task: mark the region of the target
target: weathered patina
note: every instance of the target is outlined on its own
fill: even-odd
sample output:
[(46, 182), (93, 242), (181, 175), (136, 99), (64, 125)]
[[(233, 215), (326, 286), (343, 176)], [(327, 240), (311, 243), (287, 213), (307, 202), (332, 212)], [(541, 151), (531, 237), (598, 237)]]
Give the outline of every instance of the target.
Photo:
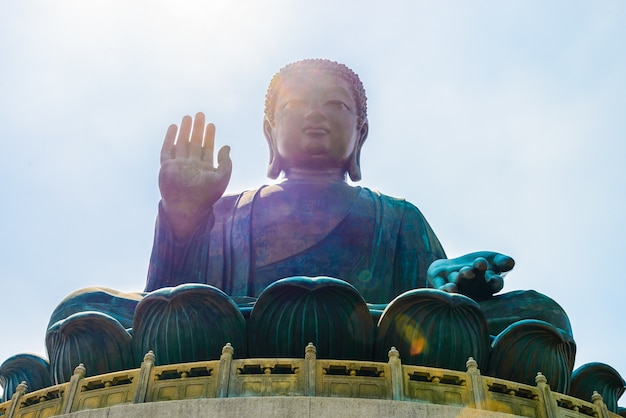
[(263, 129), (270, 151), (268, 177), (282, 181), (233, 195), (224, 195), (233, 167), (227, 145), (220, 149), (214, 164), (215, 127), (200, 113), (168, 128), (162, 148), (159, 181), (161, 196), (145, 293), (123, 294), (107, 289), (89, 288), (72, 294), (59, 305), (53, 314), (46, 339), (50, 357), (51, 384), (70, 380), (73, 361), (97, 353), (95, 373), (107, 373), (140, 364), (142, 352), (153, 349), (160, 364), (219, 359), (219, 346), (235, 342), (240, 357), (293, 357), (313, 341), (321, 358), (383, 361), (393, 345), (407, 364), (462, 370), (468, 357), (475, 357), (492, 376), (533, 385), (538, 371), (546, 375), (553, 390), (568, 393), (576, 349), (567, 315), (555, 301), (532, 290), (497, 294), (503, 287), (505, 274), (515, 266), (512, 257), (485, 250), (450, 259), (421, 212), (410, 202), (347, 183), (361, 180), (360, 154), (369, 132), (365, 91), (357, 75), (342, 63), (315, 59), (288, 64), (273, 77), (267, 94)]

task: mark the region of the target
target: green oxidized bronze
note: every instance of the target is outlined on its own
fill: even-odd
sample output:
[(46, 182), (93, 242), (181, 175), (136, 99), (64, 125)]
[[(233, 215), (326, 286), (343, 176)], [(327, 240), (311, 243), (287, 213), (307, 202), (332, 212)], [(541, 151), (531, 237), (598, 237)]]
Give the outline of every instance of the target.
[[(138, 368), (144, 353), (153, 349), (160, 364), (218, 359), (223, 344), (234, 343), (239, 357), (298, 357), (308, 342), (314, 342), (320, 358), (385, 361), (390, 347), (397, 346), (404, 363), (465, 371), (467, 357), (474, 357), (490, 375), (533, 385), (538, 371), (542, 371), (554, 391), (568, 392), (576, 350), (569, 322), (563, 309), (550, 298), (529, 290), (496, 295), (503, 287), (505, 274), (515, 266), (512, 257), (484, 250), (448, 260), (438, 239), (419, 210), (409, 202), (347, 183), (347, 175), (354, 183), (361, 178), (360, 154), (369, 132), (365, 91), (357, 75), (345, 65), (325, 60), (304, 60), (286, 66), (273, 77), (267, 93), (263, 129), (270, 151), (268, 177), (283, 181), (238, 194), (224, 196), (232, 168), (228, 146), (221, 147), (214, 165), (215, 127), (200, 113), (168, 128), (162, 150), (159, 183), (161, 197), (145, 293), (123, 295), (107, 289), (86, 289), (69, 296), (54, 312), (47, 338), (52, 384), (70, 381), (72, 368), (66, 363), (98, 342), (99, 323), (113, 340), (118, 333), (123, 343), (100, 347), (100, 374), (128, 367), (118, 359), (127, 358)], [(86, 331), (79, 320), (87, 314), (80, 311), (97, 311), (96, 317), (105, 319)], [(106, 356), (119, 358), (107, 363)], [(13, 382), (11, 373), (2, 377)], [(520, 356), (525, 362), (516, 368)]]

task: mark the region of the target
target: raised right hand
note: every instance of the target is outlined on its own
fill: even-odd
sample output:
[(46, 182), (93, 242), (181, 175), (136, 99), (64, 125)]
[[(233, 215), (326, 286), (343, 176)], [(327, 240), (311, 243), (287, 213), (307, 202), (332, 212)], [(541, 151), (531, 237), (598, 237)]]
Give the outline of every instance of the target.
[(205, 127), (205, 117), (203, 113), (196, 113), (192, 128), (192, 118), (188, 115), (181, 120), (180, 132), (175, 124), (170, 125), (166, 134), (161, 153), (161, 166), (159, 174), (159, 186), (162, 198), (162, 204), (174, 231), (177, 240), (185, 240), (190, 237), (200, 221), (210, 210), (212, 206), (223, 194), (228, 184), (232, 169), (232, 163), (229, 156), (230, 147), (224, 146), (218, 151), (218, 164), (216, 168), (213, 161), (214, 148), (215, 126), (210, 123)]

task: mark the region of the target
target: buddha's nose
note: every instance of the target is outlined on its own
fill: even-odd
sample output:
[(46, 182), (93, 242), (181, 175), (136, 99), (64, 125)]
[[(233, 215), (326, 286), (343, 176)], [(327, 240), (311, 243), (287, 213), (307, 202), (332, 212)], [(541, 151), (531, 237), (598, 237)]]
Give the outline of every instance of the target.
[(323, 121), (326, 117), (321, 105), (315, 102), (310, 102), (304, 118), (310, 121), (315, 122)]

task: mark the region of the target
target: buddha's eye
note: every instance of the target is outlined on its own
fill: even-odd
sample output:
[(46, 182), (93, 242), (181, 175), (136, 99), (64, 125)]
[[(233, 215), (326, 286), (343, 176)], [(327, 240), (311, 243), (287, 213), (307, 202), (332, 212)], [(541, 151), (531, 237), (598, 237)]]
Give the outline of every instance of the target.
[(282, 102), (279, 108), (282, 109), (295, 109), (303, 107), (305, 105), (305, 101), (300, 99), (292, 98), (294, 99), (289, 99)]
[(350, 111), (351, 109), (346, 103), (340, 100), (330, 100), (326, 102), (326, 105), (330, 107)]

